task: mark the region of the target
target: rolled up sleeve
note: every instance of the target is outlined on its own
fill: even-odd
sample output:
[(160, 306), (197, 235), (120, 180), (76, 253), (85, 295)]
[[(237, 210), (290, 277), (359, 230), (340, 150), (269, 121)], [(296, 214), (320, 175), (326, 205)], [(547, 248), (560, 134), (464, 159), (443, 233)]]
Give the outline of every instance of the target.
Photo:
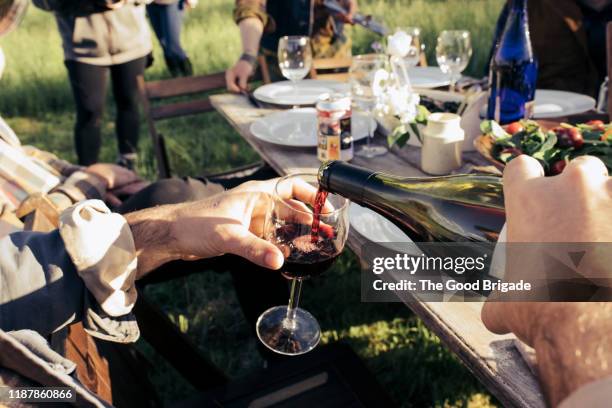
[(83, 280), (87, 288), (99, 303), (103, 311), (112, 316), (120, 316), (131, 312), (136, 300), (135, 280), (137, 263), (135, 246), (131, 232), (125, 219), (119, 214), (111, 213), (107, 206), (100, 200), (87, 200), (69, 208), (61, 214), (59, 230), (67, 251), (79, 275)]
[(234, 20), (238, 25), (243, 20), (249, 18), (257, 18), (261, 20), (266, 31), (270, 31), (273, 25), (273, 21), (267, 13), (266, 10), (266, 0), (237, 0), (233, 14)]
[(0, 329), (7, 330), (33, 329), (44, 336), (54, 332), (73, 322), (82, 320), (87, 331), (98, 338), (119, 342), (134, 342), (139, 336), (138, 326), (131, 312), (136, 300), (136, 291), (134, 285), (136, 270), (136, 260), (134, 244), (131, 232), (124, 218), (112, 213), (100, 200), (88, 200), (65, 210), (60, 217), (60, 228), (50, 233), (17, 232), (0, 240)]

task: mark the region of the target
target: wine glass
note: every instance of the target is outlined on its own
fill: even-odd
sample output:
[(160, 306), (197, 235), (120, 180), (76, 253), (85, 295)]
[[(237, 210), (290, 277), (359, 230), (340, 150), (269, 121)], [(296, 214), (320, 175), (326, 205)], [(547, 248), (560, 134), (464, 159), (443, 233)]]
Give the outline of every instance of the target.
[(421, 35), (421, 29), (418, 27), (406, 27), (396, 29), (403, 31), (410, 36), (411, 40), (409, 46), (409, 50), (404, 59), (406, 66), (411, 67), (417, 66), (420, 61), (422, 47), (420, 35)]
[[(288, 306), (278, 306), (270, 308), (259, 317), (256, 326), (257, 336), (265, 346), (278, 353), (286, 355), (300, 355), (312, 350), (320, 341), (320, 328), (316, 319), (307, 311), (298, 307), (303, 281), (326, 270), (343, 250), (348, 234), (349, 225), (348, 214), (348, 200), (335, 194), (325, 196), (325, 192), (318, 192), (314, 202), (305, 202), (304, 197), (314, 197), (318, 187), (317, 175), (313, 173), (288, 175), (278, 180), (272, 198), (272, 205), (264, 226), (264, 238), (276, 245), (283, 253), (285, 260), (281, 273), (292, 282)], [(316, 217), (317, 209), (321, 212)]]
[(440, 68), (443, 72), (450, 75), (450, 83), (449, 90), (454, 93), (456, 82), (460, 77), (462, 72), (467, 66), (472, 54), (472, 49), (470, 33), (464, 30), (446, 30), (441, 32), (437, 40), (436, 55), (437, 61)]
[(376, 109), (381, 95), (374, 89), (380, 85), (376, 83), (377, 73), (385, 67), (386, 61), (386, 56), (379, 54), (368, 54), (364, 55), (353, 56), (349, 72), (349, 80), (351, 88), (351, 93), (352, 107), (354, 111), (360, 112), (366, 116), (367, 120), (368, 134), (366, 146), (364, 146), (354, 154), (362, 157), (371, 158), (385, 154), (388, 150), (383, 146), (375, 146), (371, 145), (372, 131), (370, 124), (373, 117), (373, 113)]
[(311, 68), (312, 62), (312, 54), (310, 40), (307, 36), (285, 36), (280, 38), (278, 45), (278, 57), (279, 67), (283, 76), (292, 82), (294, 98), (298, 95), (297, 82), (307, 76)]
[[(298, 100), (299, 96), (298, 91), (297, 82), (307, 76), (311, 68), (312, 62), (312, 51), (309, 37), (303, 36), (285, 36), (280, 38), (278, 45), (278, 57), (279, 67), (283, 76), (291, 81), (292, 85), (292, 96), (295, 102), (293, 109), (299, 108)], [(292, 131), (288, 136), (289, 139), (298, 139), (304, 136), (304, 132), (302, 131), (300, 122), (296, 121), (295, 126)]]

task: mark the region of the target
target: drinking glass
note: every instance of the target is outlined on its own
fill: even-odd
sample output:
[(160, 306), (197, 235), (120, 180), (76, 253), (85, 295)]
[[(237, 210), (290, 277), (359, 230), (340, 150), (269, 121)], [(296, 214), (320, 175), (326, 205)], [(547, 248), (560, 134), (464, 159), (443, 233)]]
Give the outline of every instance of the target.
[[(312, 51), (309, 37), (303, 36), (285, 36), (280, 38), (278, 45), (278, 57), (279, 67), (283, 76), (291, 81), (292, 85), (292, 95), (295, 100), (294, 109), (299, 108), (297, 82), (307, 76), (311, 68), (312, 62)], [(304, 133), (301, 128), (300, 122), (296, 121), (294, 128), (287, 137), (295, 140), (304, 137)]]
[[(298, 307), (303, 281), (326, 270), (343, 250), (348, 234), (349, 225), (348, 214), (348, 200), (338, 195), (330, 194), (326, 197), (317, 193), (319, 200), (305, 202), (304, 197), (314, 198), (318, 183), (316, 173), (306, 173), (286, 176), (280, 179), (276, 185), (272, 199), (272, 206), (264, 224), (264, 238), (276, 245), (282, 252), (286, 259), (280, 273), (291, 281), (290, 298), (287, 306), (278, 306), (270, 308), (259, 317), (256, 326), (257, 336), (265, 346), (278, 353), (286, 355), (300, 355), (312, 350), (320, 340), (320, 328), (316, 319), (307, 311)], [(314, 211), (322, 206), (318, 223), (312, 222), (316, 219)]]
[(472, 53), (472, 49), (470, 33), (464, 30), (446, 30), (441, 32), (437, 40), (436, 53), (437, 62), (441, 70), (450, 76), (450, 83), (449, 90), (454, 93), (456, 82), (460, 77), (462, 72), (467, 66), (470, 60)]
[(278, 48), (278, 60), (280, 69), (283, 76), (292, 82), (294, 95), (297, 96), (297, 82), (307, 76), (311, 68), (312, 62), (312, 54), (310, 40), (307, 36), (285, 36), (279, 39)]
[(367, 118), (368, 134), (366, 145), (359, 150), (355, 152), (355, 155), (368, 158), (371, 158), (385, 154), (388, 150), (383, 146), (375, 146), (371, 145), (372, 131), (370, 124), (378, 105), (380, 96), (375, 90), (375, 75), (380, 69), (384, 69), (386, 62), (386, 56), (379, 54), (367, 54), (363, 55), (354, 56), (349, 71), (349, 80), (351, 88), (351, 93), (352, 107), (354, 111), (363, 113)]
[(409, 50), (407, 54), (403, 59), (407, 67), (413, 67), (417, 66), (420, 60), (421, 53), (422, 49), (421, 39), (420, 37), (421, 33), (421, 29), (418, 27), (406, 27), (404, 28), (398, 28), (398, 30), (404, 31), (410, 36), (411, 40), (409, 46)]

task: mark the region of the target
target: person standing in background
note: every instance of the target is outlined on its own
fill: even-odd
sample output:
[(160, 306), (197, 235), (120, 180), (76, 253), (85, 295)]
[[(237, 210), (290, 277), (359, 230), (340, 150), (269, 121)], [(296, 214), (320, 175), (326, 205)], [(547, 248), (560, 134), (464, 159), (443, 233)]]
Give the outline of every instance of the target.
[(66, 0), (32, 0), (36, 7), (54, 12), (62, 40), (65, 60), (76, 106), (77, 116), (74, 133), (76, 150), (79, 164), (87, 166), (97, 162), (101, 145), (101, 126), (106, 94), (107, 79), (110, 74), (116, 110), (116, 132), (119, 153), (118, 164), (131, 169), (136, 166), (139, 131), (139, 102), (137, 77), (144, 74), (148, 56), (153, 50), (145, 14), (145, 0), (90, 0), (86, 1)]
[[(530, 35), (534, 53), (538, 63), (538, 71), (537, 88), (570, 91), (597, 97), (600, 86), (607, 74), (606, 45), (606, 24), (612, 20), (612, 0), (529, 0), (527, 6)], [(496, 28), (496, 38), (498, 38), (506, 22), (509, 10), (507, 2), (502, 9)], [(496, 44), (493, 44), (490, 55), (493, 55)]]
[(322, 0), (236, 0), (233, 16), (240, 31), (243, 52), (238, 61), (226, 71), (226, 83), (228, 91), (237, 92), (246, 89), (249, 77), (253, 74), (258, 54), (264, 56), (273, 81), (283, 78), (278, 68), (277, 53), (278, 42), (281, 37), (289, 35), (302, 35), (311, 37), (313, 58), (351, 57), (351, 39), (344, 30), (344, 23), (352, 24), (352, 17), (358, 10), (357, 0), (341, 0), (337, 2), (346, 9), (347, 13), (342, 15), (331, 13), (324, 5)]
[(193, 70), (191, 62), (181, 45), (180, 38), (184, 15), (185, 8), (194, 8), (197, 4), (197, 0), (154, 0), (151, 4), (147, 5), (147, 12), (154, 31), (164, 52), (164, 57), (168, 70), (173, 77), (182, 76), (189, 76), (193, 75)]

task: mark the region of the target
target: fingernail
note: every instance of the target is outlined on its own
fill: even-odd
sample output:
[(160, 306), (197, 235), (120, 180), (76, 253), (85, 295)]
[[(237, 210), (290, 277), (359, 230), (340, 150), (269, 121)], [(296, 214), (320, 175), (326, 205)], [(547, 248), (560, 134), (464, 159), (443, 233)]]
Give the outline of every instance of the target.
[(268, 252), (265, 256), (265, 262), (266, 266), (272, 269), (279, 269), (282, 265), (284, 261), (283, 257), (282, 256), (279, 252)]

